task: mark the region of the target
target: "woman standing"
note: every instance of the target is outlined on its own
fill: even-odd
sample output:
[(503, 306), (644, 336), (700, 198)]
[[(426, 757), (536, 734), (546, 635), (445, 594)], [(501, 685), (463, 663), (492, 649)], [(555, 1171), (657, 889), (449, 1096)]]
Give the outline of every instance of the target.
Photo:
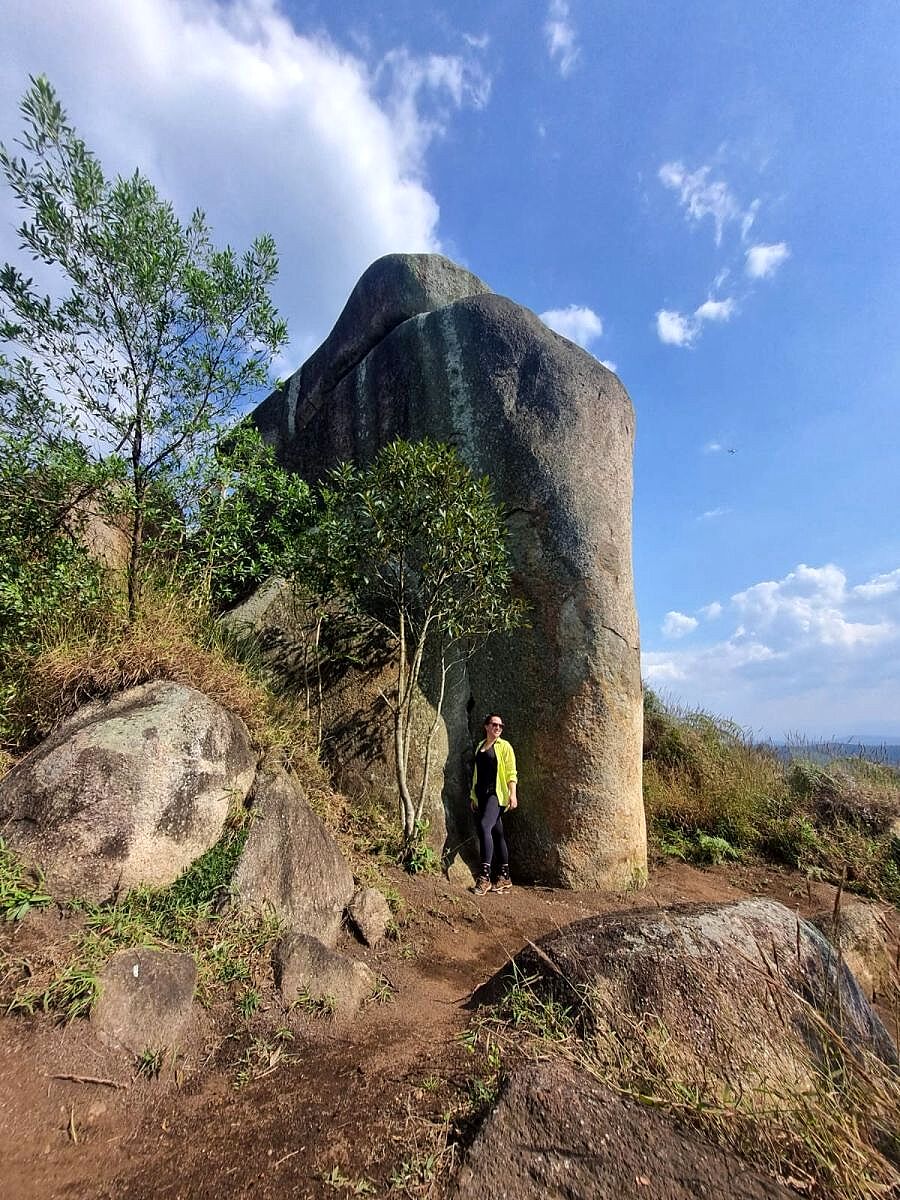
[(470, 798), (471, 806), (477, 817), (482, 869), (474, 889), (476, 895), (483, 895), (492, 890), (491, 871), (495, 855), (498, 860), (498, 874), (493, 886), (493, 891), (504, 892), (511, 890), (508, 851), (502, 824), (502, 810), (517, 808), (517, 774), (514, 750), (509, 742), (502, 738), (503, 720), (498, 714), (489, 714), (484, 721), (484, 738), (477, 747)]

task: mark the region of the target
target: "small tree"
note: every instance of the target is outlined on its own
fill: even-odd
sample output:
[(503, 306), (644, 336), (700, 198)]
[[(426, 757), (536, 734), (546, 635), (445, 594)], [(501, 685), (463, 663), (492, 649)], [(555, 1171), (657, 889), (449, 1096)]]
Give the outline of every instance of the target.
[(186, 462), (203, 447), (208, 448), (234, 413), (242, 396), (265, 383), (271, 356), (287, 339), (268, 294), (277, 272), (277, 257), (272, 237), (262, 236), (240, 257), (230, 248), (215, 250), (203, 212), (197, 210), (185, 225), (140, 172), (108, 182), (98, 161), (75, 133), (46, 78), (36, 78), (20, 104), (26, 129), (18, 144), (25, 153), (19, 158), (0, 145), (0, 167), (27, 217), (18, 230), (23, 251), (55, 270), (69, 290), (60, 300), (38, 293), (33, 280), (8, 263), (0, 271), (0, 340), (18, 349), (0, 359), (0, 418), (29, 426), (35, 437), (58, 438), (62, 430), (78, 436), (96, 462), (124, 459), (129, 518), (130, 553), (127, 574), (129, 616), (134, 617), (138, 605), (144, 540), (155, 483), (170, 494)]
[[(332, 572), (331, 582), (387, 633), (396, 650), (395, 686), (384, 698), (393, 715), (395, 769), (402, 827), (408, 845), (415, 840), (427, 792), (433, 740), (439, 724), (453, 648), (468, 647), (493, 633), (509, 632), (523, 622), (524, 602), (513, 597), (503, 514), (491, 495), (488, 479), (476, 479), (451, 447), (426, 440), (414, 444), (399, 440), (385, 447), (367, 470), (345, 464), (333, 472), (322, 492), (323, 514), (315, 560)], [(414, 799), (407, 779), (413, 715), (423, 661), (429, 647), (436, 647), (440, 670), (436, 711), (425, 745), (423, 773), (418, 796)]]

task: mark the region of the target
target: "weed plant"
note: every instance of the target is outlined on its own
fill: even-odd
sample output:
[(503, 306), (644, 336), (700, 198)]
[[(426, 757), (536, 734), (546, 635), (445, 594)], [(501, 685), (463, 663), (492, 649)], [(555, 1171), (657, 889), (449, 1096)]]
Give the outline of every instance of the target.
[(0, 918), (7, 921), (17, 921), (23, 919), (32, 909), (45, 906), (51, 902), (51, 896), (44, 891), (43, 876), (39, 873), (30, 873), (22, 866), (17, 857), (9, 848), (5, 840), (0, 836)]
[(891, 828), (900, 815), (900, 771), (884, 763), (844, 757), (822, 762), (802, 758), (786, 764), (771, 748), (756, 744), (735, 725), (700, 711), (686, 711), (664, 705), (655, 694), (646, 689), (644, 712), (644, 796), (653, 846), (659, 855), (713, 865), (758, 854), (868, 895), (900, 905), (900, 841)]

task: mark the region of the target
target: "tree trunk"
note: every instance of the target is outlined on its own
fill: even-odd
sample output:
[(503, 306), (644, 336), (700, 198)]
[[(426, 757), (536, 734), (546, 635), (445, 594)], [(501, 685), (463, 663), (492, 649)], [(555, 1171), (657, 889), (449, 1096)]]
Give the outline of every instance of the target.
[(440, 655), (441, 679), (434, 719), (429, 730), (425, 748), (423, 767), (423, 774), (418, 802), (415, 817), (416, 823), (421, 821), (429, 783), (432, 753), (434, 739), (441, 720), (443, 703), (445, 695), (447, 675), (449, 670), (446, 654), (446, 647), (442, 639)]
[(141, 588), (140, 571), (140, 562), (144, 528), (145, 506), (145, 488), (142, 480), (136, 479), (134, 490), (134, 510), (130, 541), (130, 551), (127, 575), (128, 615), (129, 624), (134, 623), (139, 609)]
[(395, 768), (399, 797), (401, 822), (403, 827), (404, 836), (407, 841), (413, 836), (415, 824), (415, 808), (409, 791), (407, 773), (409, 733), (407, 653), (406, 628), (404, 614), (401, 609), (400, 616), (399, 647), (397, 685), (397, 701), (394, 717), (394, 736)]

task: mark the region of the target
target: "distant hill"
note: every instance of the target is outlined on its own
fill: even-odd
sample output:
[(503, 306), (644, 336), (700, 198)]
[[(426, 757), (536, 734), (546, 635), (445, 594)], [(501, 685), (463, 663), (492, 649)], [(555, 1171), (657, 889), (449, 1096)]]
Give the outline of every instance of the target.
[(774, 751), (785, 761), (802, 758), (822, 762), (841, 757), (859, 757), (875, 762), (881, 762), (900, 767), (900, 742), (871, 737), (862, 736), (845, 740), (807, 741), (771, 744)]

